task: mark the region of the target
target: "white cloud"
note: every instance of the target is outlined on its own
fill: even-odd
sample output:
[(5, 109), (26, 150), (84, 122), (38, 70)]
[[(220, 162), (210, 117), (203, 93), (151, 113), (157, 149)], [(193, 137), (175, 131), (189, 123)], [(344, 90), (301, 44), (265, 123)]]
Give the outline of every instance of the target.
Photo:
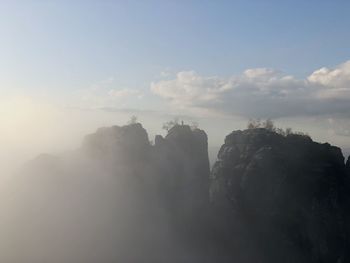
[(87, 108), (92, 108), (115, 107), (127, 107), (128, 103), (136, 99), (140, 99), (143, 97), (143, 93), (139, 90), (127, 88), (116, 88), (112, 77), (95, 84), (88, 88), (78, 91), (77, 97), (73, 103), (76, 106)]
[(161, 97), (170, 101), (175, 108), (193, 110), (193, 109), (220, 112), (224, 114), (238, 115), (250, 117), (274, 118), (278, 117), (312, 115), (335, 113), (339, 114), (350, 113), (350, 61), (340, 65), (333, 69), (323, 68), (315, 71), (305, 79), (298, 79), (294, 77), (272, 69), (264, 68), (248, 69), (241, 74), (227, 78), (213, 77), (205, 77), (198, 74), (193, 71), (187, 71), (179, 72), (174, 79), (155, 82), (151, 83), (151, 88), (152, 92)]
[(350, 60), (332, 69), (324, 67), (320, 69), (315, 71), (308, 77), (308, 81), (317, 85), (321, 85), (321, 89), (318, 95), (320, 98), (329, 99), (350, 100)]
[(122, 89), (112, 89), (108, 91), (108, 95), (116, 99), (124, 99), (128, 97), (135, 96), (137, 96), (137, 98), (140, 94), (140, 92), (136, 90), (126, 89), (128, 88), (124, 88)]
[(161, 72), (160, 71), (160, 76), (163, 77), (169, 77), (171, 75), (171, 71), (168, 69), (165, 70)]
[(179, 72), (175, 80), (159, 81), (161, 82), (153, 83), (151, 85), (151, 90), (156, 94), (162, 97), (172, 100), (176, 105), (180, 107), (185, 106), (190, 106), (194, 103), (199, 104), (205, 104), (209, 103), (219, 97), (220, 93), (226, 89), (227, 87), (226, 83), (217, 78), (208, 78), (202, 77), (198, 75), (192, 71), (186, 72)]
[(323, 85), (327, 87), (338, 88), (344, 88), (349, 86), (350, 80), (350, 61), (348, 61), (344, 63), (339, 65), (335, 68), (331, 69), (324, 67), (320, 69), (313, 72), (308, 78), (309, 81), (315, 83)]

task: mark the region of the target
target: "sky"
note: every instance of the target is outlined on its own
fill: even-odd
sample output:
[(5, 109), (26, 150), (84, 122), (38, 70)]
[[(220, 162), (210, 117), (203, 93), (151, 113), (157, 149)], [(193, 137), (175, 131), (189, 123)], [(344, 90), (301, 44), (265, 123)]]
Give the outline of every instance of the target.
[(25, 152), (23, 145), (29, 148), (27, 157), (36, 152), (62, 149), (98, 127), (125, 123), (131, 115), (137, 115), (152, 136), (161, 132), (162, 123), (177, 116), (189, 122), (195, 121), (208, 132), (212, 147), (218, 147), (230, 131), (244, 128), (249, 118), (272, 118), (280, 127), (289, 127), (309, 133), (315, 140), (323, 142), (327, 141), (344, 148), (350, 148), (350, 33), (350, 1), (298, 1), (147, 1), (29, 1), (0, 1), (0, 136), (2, 145), (7, 145), (6, 152)]

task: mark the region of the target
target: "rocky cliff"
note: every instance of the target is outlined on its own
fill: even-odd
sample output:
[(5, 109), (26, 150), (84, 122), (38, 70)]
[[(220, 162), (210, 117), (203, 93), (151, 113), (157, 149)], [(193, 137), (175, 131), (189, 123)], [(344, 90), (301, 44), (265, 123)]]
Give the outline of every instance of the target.
[(192, 130), (188, 125), (177, 125), (169, 130), (168, 134), (164, 138), (160, 135), (156, 136), (153, 152), (153, 161), (157, 170), (157, 174), (160, 174), (159, 181), (161, 188), (162, 196), (167, 197), (167, 200), (181, 217), (188, 216), (193, 217), (194, 215), (199, 216), (208, 204), (209, 200), (209, 175), (210, 171), (208, 155), (208, 145), (206, 133), (202, 130), (196, 129)]
[(230, 209), (232, 218), (244, 218), (245, 226), (250, 228), (257, 241), (255, 245), (264, 251), (261, 261), (265, 256), (265, 262), (349, 262), (350, 258), (348, 254), (349, 244), (347, 225), (349, 202), (349, 188), (344, 160), (340, 149), (326, 143), (322, 144), (313, 142), (309, 136), (291, 134), (286, 136), (264, 129), (251, 129), (243, 131), (235, 131), (228, 135), (218, 154), (218, 160), (213, 167), (211, 175), (211, 199), (214, 205), (220, 207), (223, 214)]
[(208, 141), (206, 133), (202, 130), (198, 129), (192, 129), (187, 125), (176, 125), (170, 129), (164, 138), (160, 135), (156, 135), (154, 145), (151, 145), (146, 131), (139, 122), (121, 127), (117, 126), (99, 129), (96, 133), (86, 136), (81, 151), (86, 154), (93, 160), (99, 160), (116, 169), (124, 166), (129, 173), (131, 169), (146, 181), (152, 181), (152, 184), (156, 185), (164, 201), (180, 214), (189, 214), (194, 215), (209, 203), (209, 174), (210, 172), (208, 154)]
[[(23, 260), (16, 259), (15, 262), (51, 262), (51, 256), (58, 262), (208, 262), (208, 253), (201, 244), (204, 233), (204, 224), (209, 202), (209, 167), (207, 134), (199, 129), (192, 129), (186, 125), (176, 125), (170, 129), (166, 137), (156, 136), (154, 146), (150, 143), (147, 132), (139, 123), (102, 128), (84, 138), (82, 145), (78, 150), (58, 156), (42, 155), (27, 165), (20, 177), (20, 189), (18, 186), (14, 207), (20, 207), (11, 224), (23, 230), (12, 243), (29, 248), (21, 254)], [(28, 240), (34, 239), (38, 241), (29, 245)], [(45, 253), (40, 247), (46, 247)]]
[[(16, 193), (17, 202), (23, 205), (11, 223), (23, 230), (14, 243), (27, 248), (23, 255), (24, 260), (16, 262), (41, 261), (49, 262), (52, 257), (61, 262), (113, 261), (136, 262), (225, 262), (249, 263), (306, 262), (349, 262), (350, 204), (350, 159), (344, 165), (344, 158), (339, 148), (326, 144), (315, 143), (309, 136), (293, 134), (284, 135), (262, 128), (235, 131), (228, 135), (218, 154), (218, 159), (210, 172), (208, 156), (208, 137), (202, 129), (192, 129), (186, 125), (174, 125), (165, 136), (156, 135), (154, 144), (150, 143), (147, 132), (139, 122), (131, 125), (102, 128), (85, 137), (81, 148), (74, 152), (58, 157), (44, 154), (26, 167), (26, 175)], [(46, 246), (47, 255), (40, 252)], [(37, 242), (31, 242), (34, 236)]]
[(118, 164), (127, 163), (135, 163), (147, 161), (148, 159), (151, 148), (147, 132), (139, 122), (131, 125), (121, 126), (116, 126), (100, 128), (95, 133), (85, 136), (81, 150), (81, 151), (93, 158), (98, 159), (103, 159), (118, 163)]

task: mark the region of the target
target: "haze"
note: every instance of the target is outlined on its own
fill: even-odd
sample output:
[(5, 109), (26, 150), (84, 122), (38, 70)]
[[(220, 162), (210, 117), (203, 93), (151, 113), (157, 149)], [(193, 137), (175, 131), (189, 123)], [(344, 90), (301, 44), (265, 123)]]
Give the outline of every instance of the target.
[[(214, 164), (225, 137), (233, 131), (245, 129), (249, 120), (273, 120), (275, 126), (304, 132), (318, 142), (326, 142), (341, 148), (346, 159), (350, 152), (350, 33), (350, 2), (338, 1), (200, 1), (4, 1), (0, 2), (0, 190), (2, 197), (0, 202), (4, 216), (1, 222), (0, 248), (8, 251), (0, 256), (0, 262), (47, 262), (48, 258), (55, 262), (111, 262), (118, 257), (111, 244), (126, 243), (118, 247), (122, 259), (135, 260), (127, 257), (139, 221), (126, 224), (144, 204), (138, 203), (140, 198), (145, 198), (147, 204), (153, 203), (151, 216), (144, 218), (151, 233), (157, 232), (159, 245), (169, 254), (174, 262), (184, 260), (175, 256), (187, 251), (191, 260), (202, 261), (202, 248), (183, 247), (176, 234), (177, 227), (168, 231), (168, 219), (160, 220), (168, 215), (168, 206), (158, 205), (159, 193), (149, 196), (134, 196), (125, 177), (133, 164), (125, 165), (117, 171), (100, 163), (91, 165), (91, 174), (84, 169), (87, 162), (79, 151), (86, 135), (93, 133), (100, 127), (122, 126), (129, 124), (132, 116), (146, 129), (152, 146), (158, 133), (166, 137), (168, 131), (162, 128), (165, 123), (177, 119), (179, 123), (204, 130), (208, 136), (208, 148), (210, 167)], [(55, 175), (40, 168), (38, 179), (32, 180), (25, 167), (43, 153), (64, 158), (64, 168), (70, 171), (63, 175), (62, 190), (54, 187)], [(87, 215), (92, 219), (77, 229), (70, 249), (64, 235), (69, 235), (77, 221), (83, 220)], [(38, 194), (27, 205), (21, 198), (34, 192)], [(121, 222), (109, 237), (108, 232), (114, 220)], [(58, 235), (57, 244), (44, 244), (52, 240), (52, 235)], [(43, 218), (36, 220), (38, 215), (35, 211), (45, 210)], [(116, 211), (125, 210), (129, 210), (121, 219)], [(98, 250), (95, 256), (86, 252), (94, 247)], [(158, 176), (158, 172), (147, 171), (144, 175)], [(95, 175), (107, 173), (102, 180), (97, 180)], [(43, 237), (34, 234), (42, 227)], [(152, 228), (156, 223), (160, 227), (159, 233)], [(54, 246), (64, 246), (65, 250), (55, 250)], [(146, 253), (148, 248), (142, 247), (138, 253)], [(111, 174), (117, 174), (121, 179), (115, 180)], [(115, 210), (111, 211), (111, 204), (115, 201)], [(151, 186), (145, 192), (153, 191)], [(108, 237), (114, 241), (108, 244)], [(126, 202), (118, 199), (131, 199)], [(107, 256), (101, 260), (102, 253)], [(150, 262), (160, 259), (151, 258)], [(55, 200), (47, 203), (46, 199)]]

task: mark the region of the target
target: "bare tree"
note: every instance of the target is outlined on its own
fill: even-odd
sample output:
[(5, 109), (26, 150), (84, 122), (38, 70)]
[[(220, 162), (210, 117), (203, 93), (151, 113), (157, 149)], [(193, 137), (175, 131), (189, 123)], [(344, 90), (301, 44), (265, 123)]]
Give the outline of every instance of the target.
[(260, 119), (249, 119), (247, 127), (249, 129), (253, 129), (260, 128), (262, 126), (261, 121)]
[(284, 129), (280, 128), (275, 128), (275, 130), (274, 131), (279, 134), (283, 136), (286, 136), (286, 133)]
[(275, 132), (283, 136), (287, 136), (292, 134), (307, 137), (311, 137), (306, 133), (295, 131), (293, 131), (292, 128), (288, 127), (285, 129), (276, 127), (274, 123), (271, 119), (267, 119), (264, 121), (259, 120), (261, 119), (249, 119), (247, 127), (248, 129), (252, 129), (263, 128), (273, 132)]
[(166, 130), (167, 131), (168, 131), (175, 126), (179, 125), (179, 118), (177, 117), (172, 120), (164, 123), (162, 127), (162, 129)]
[(274, 123), (271, 119), (268, 119), (262, 123), (262, 127), (270, 131), (276, 131), (276, 129)]
[(138, 123), (137, 122), (138, 119), (137, 116), (133, 115), (134, 116), (131, 116), (128, 122), (129, 125), (132, 124)]
[(194, 130), (198, 129), (198, 125), (199, 126), (197, 122), (196, 121), (192, 121), (191, 125), (190, 126), (192, 130)]
[(292, 128), (289, 127), (285, 129), (285, 134), (286, 136), (292, 134), (293, 133)]

